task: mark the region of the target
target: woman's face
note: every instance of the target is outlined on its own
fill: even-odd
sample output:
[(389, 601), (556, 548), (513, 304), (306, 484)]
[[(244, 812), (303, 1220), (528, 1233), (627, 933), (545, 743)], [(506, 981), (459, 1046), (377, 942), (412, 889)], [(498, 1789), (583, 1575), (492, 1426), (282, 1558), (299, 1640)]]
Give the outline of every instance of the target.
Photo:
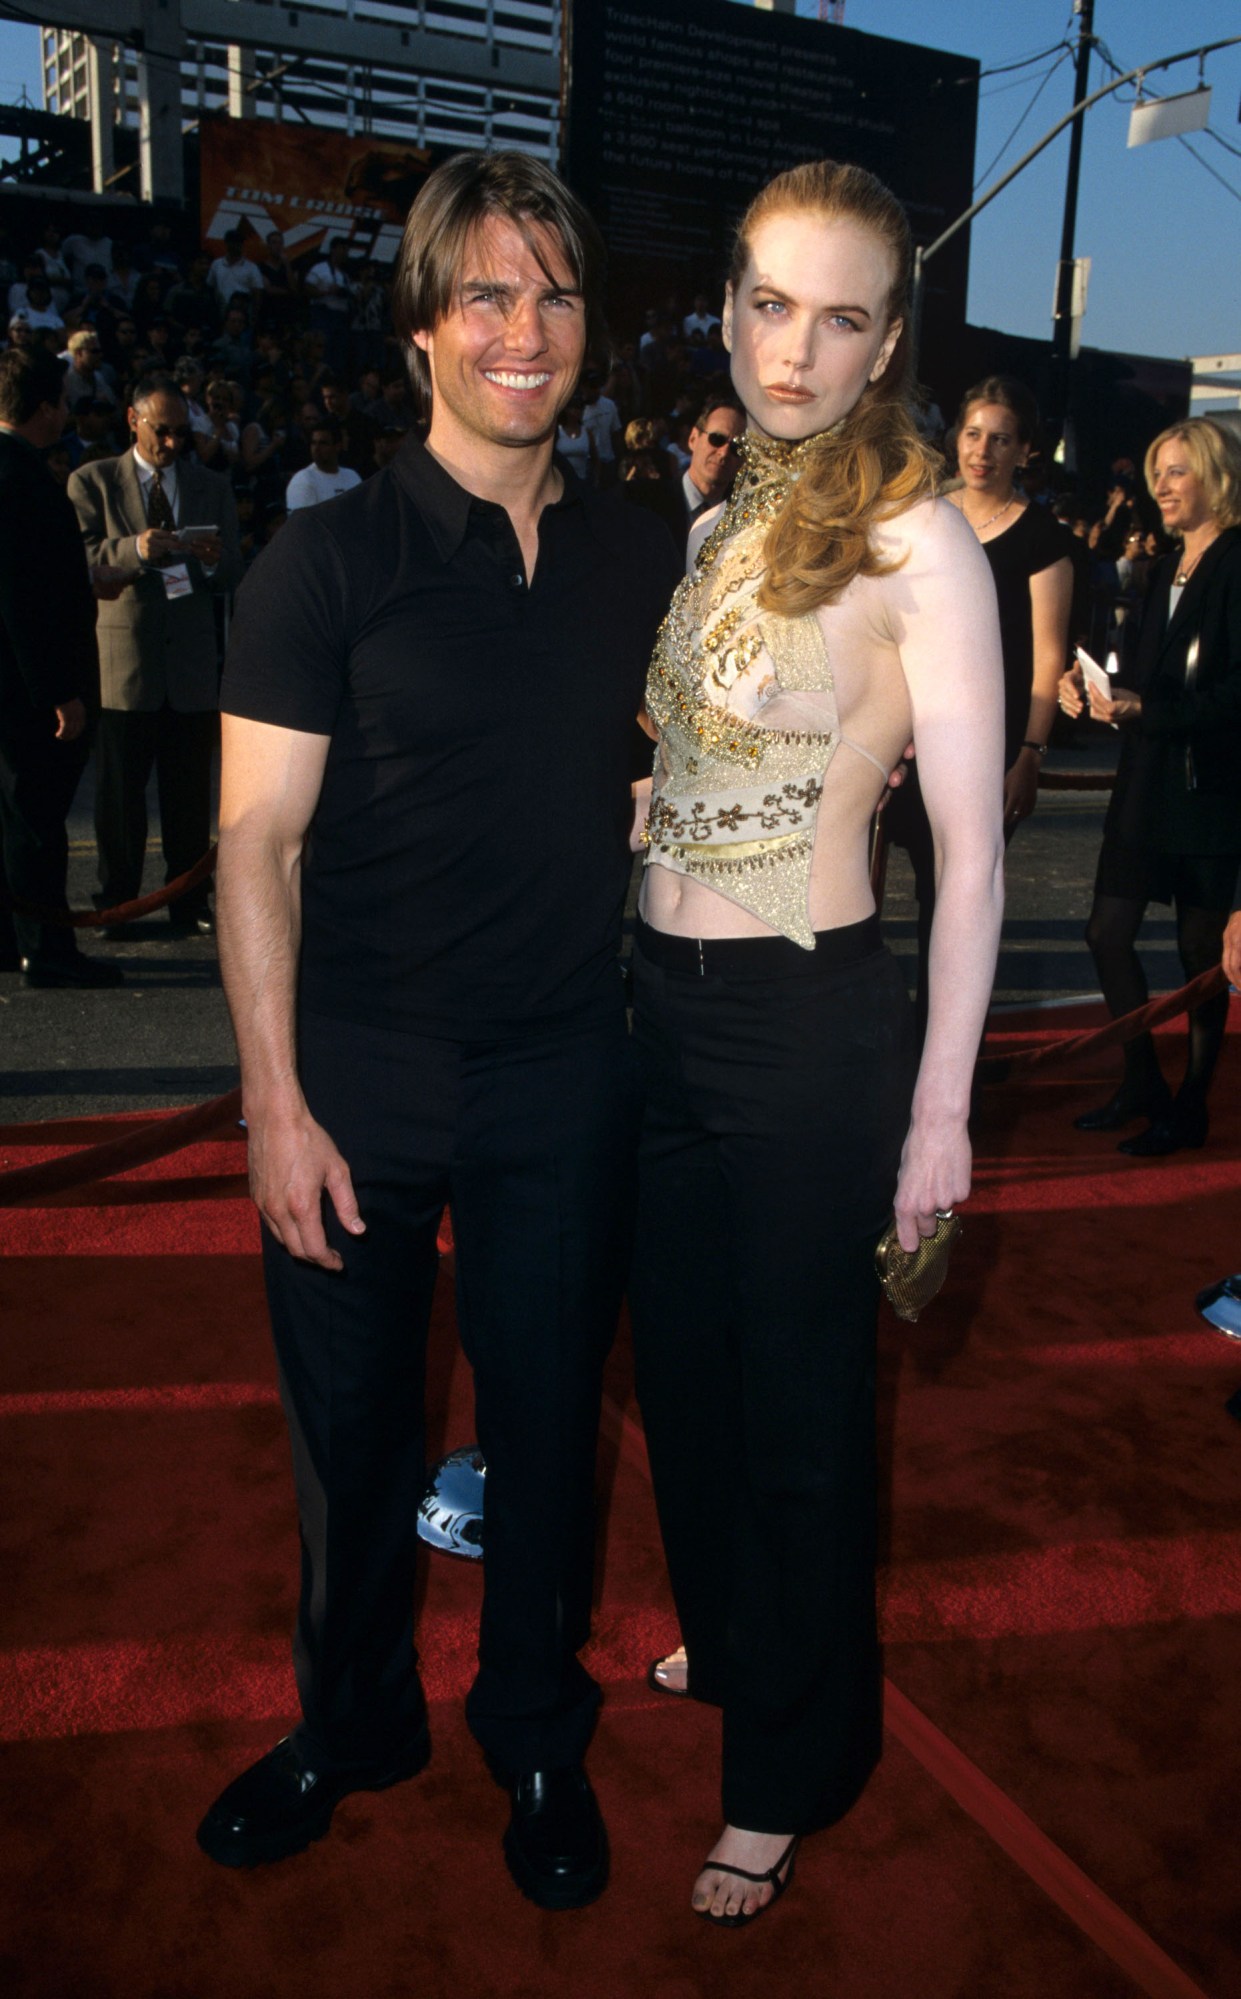
[(1151, 484), (1151, 490), (1161, 513), (1164, 527), (1167, 532), (1182, 536), (1208, 524), (1212, 517), (1204, 486), (1192, 469), (1183, 441), (1175, 437), (1164, 442), (1156, 453)]
[(883, 375), (900, 332), (901, 321), (887, 322), (887, 302), (894, 276), (891, 253), (880, 239), (858, 225), (812, 212), (793, 211), (769, 217), (753, 232), (748, 266), (737, 290), (727, 287), (723, 321), (724, 341), (732, 356), (732, 380), (753, 426), (773, 439), (800, 440), (828, 429), (853, 409), (868, 384)]
[(1016, 471), (1025, 465), (1029, 456), (1029, 445), (1018, 437), (1017, 417), (1005, 404), (979, 403), (968, 406), (959, 428), (957, 443), (958, 468), (968, 490), (994, 494), (1000, 498), (1011, 492)]

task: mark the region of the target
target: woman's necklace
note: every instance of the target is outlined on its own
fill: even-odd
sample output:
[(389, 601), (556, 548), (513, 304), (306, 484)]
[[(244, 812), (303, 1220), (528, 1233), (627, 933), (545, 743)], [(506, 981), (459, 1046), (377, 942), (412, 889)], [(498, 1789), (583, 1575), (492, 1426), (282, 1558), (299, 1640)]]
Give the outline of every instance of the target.
[[(1016, 493), (1010, 493), (1009, 498), (1000, 509), (981, 524), (976, 524), (970, 520), (971, 526), (979, 537), (1004, 516), (1014, 504), (1016, 497)], [(961, 509), (968, 521), (969, 517), (963, 505)]]
[(1174, 577), (1174, 587), (1183, 587), (1189, 580), (1201, 559), (1219, 535), (1214, 533), (1187, 564), (1183, 559)]

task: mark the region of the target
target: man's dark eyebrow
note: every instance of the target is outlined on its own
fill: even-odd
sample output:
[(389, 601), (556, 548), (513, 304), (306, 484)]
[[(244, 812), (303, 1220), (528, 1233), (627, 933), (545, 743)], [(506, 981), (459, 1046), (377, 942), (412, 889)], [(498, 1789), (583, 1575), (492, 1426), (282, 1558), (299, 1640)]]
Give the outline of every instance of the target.
[[(486, 290), (510, 295), (514, 288), (502, 280), (480, 277), (462, 279), (460, 288), (462, 292)], [(542, 289), (542, 296), (584, 297), (581, 287), (571, 281), (564, 284), (548, 278)]]

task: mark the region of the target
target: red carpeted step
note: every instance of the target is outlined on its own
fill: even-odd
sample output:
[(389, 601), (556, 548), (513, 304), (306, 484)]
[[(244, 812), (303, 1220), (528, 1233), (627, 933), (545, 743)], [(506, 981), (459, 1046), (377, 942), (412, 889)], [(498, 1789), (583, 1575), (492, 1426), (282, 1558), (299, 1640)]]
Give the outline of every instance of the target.
[[(592, 1765), (613, 1828), (614, 1885), (596, 1909), (553, 1919), (513, 1893), (498, 1854), (504, 1809), (463, 1729), (459, 1700), (471, 1670), (480, 1575), (471, 1564), (430, 1562), (420, 1620), (438, 1746), (427, 1777), (383, 1797), (349, 1800), (331, 1839), (284, 1867), (237, 1878), (210, 1867), (191, 1844), (196, 1816), (226, 1777), (269, 1744), (293, 1710), (287, 1643), (296, 1574), (293, 1509), (249, 1205), (235, 1194), (241, 1150), (230, 1138), (157, 1163), (59, 1208), (0, 1212), (0, 1507), (6, 1568), (0, 1611), (0, 1854), (12, 1905), (0, 1951), (4, 1991), (40, 1999), (266, 1999), (440, 1994), (741, 1999), (788, 1989), (951, 1999), (1186, 1991), (1174, 1971), (1120, 1969), (949, 1797), (899, 1741), (847, 1823), (805, 1848), (787, 1902), (745, 1937), (712, 1932), (685, 1910), (692, 1870), (716, 1832), (716, 1716), (647, 1692), (644, 1663), (675, 1640), (622, 1341), (613, 1360), (602, 1452), (599, 1599), (591, 1661), (608, 1694)], [(1241, 1435), (1221, 1405), (1241, 1373), (1241, 1352), (1195, 1319), (1194, 1291), (1241, 1261), (1241, 1144), (1235, 1039), (1229, 1039), (1207, 1149), (1156, 1165), (1119, 1158), (1112, 1138), (1074, 1133), (1071, 1117), (1111, 1089), (1116, 1061), (986, 1091), (968, 1229), (942, 1301), (913, 1328), (882, 1323), (883, 1610), (889, 1678), (1214, 1999), (1234, 1980), (1238, 1905), (1232, 1834), (1238, 1761), (1237, 1640), (1241, 1632)], [(441, 1285), (433, 1343), (434, 1455), (471, 1436), (469, 1375), (453, 1344), (451, 1285)], [(219, 1199), (188, 1200), (201, 1175)]]

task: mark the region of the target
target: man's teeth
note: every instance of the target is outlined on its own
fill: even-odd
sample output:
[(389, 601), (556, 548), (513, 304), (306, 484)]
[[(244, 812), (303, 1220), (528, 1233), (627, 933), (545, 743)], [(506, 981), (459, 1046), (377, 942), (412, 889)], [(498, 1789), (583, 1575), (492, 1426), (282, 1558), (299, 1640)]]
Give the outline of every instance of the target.
[(551, 378), (550, 373), (546, 372), (533, 374), (508, 371), (490, 371), (485, 371), (486, 377), (502, 386), (519, 389), (537, 388), (545, 385)]

